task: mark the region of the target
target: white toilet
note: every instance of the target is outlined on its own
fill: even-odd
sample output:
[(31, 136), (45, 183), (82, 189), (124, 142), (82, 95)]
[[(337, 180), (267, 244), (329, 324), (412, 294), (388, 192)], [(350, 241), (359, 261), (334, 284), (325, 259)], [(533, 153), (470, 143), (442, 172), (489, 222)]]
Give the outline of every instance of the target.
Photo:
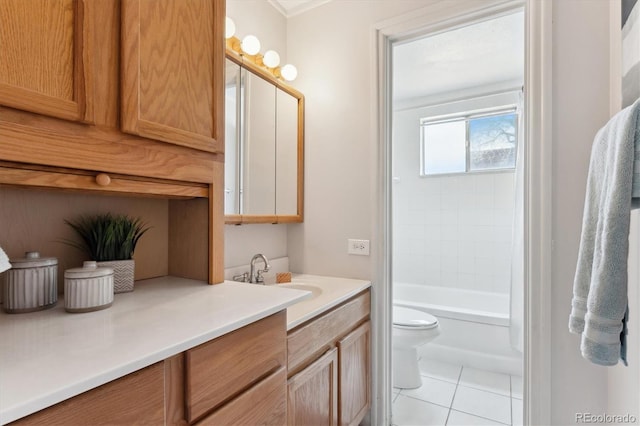
[(420, 387), (422, 383), (418, 367), (418, 359), (417, 348), (437, 337), (440, 333), (437, 318), (423, 311), (394, 305), (393, 310), (393, 330), (392, 335), (393, 357), (392, 361), (393, 377), (393, 386), (397, 388), (407, 388), (411, 389)]

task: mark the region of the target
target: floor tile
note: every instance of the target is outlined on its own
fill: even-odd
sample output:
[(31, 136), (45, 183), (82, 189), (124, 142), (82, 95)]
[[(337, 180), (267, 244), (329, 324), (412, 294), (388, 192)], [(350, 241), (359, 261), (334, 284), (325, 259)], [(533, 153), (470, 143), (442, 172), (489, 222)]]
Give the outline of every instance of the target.
[(521, 376), (511, 376), (511, 396), (514, 398), (523, 399), (523, 380)]
[(520, 399), (512, 398), (512, 424), (515, 426), (523, 426), (523, 401)]
[(453, 383), (457, 383), (459, 378), (462, 366), (425, 358), (425, 356), (419, 360), (419, 367), (421, 375), (430, 377), (441, 380), (447, 381)]
[(447, 418), (448, 409), (443, 407), (419, 400), (401, 395), (400, 394), (393, 404), (393, 424), (400, 426), (444, 426)]
[(450, 408), (456, 388), (456, 384), (431, 378), (426, 376), (422, 378), (422, 387), (415, 389), (406, 389), (401, 391), (402, 395), (411, 397)]
[(464, 367), (461, 375), (459, 384), (464, 386), (487, 391), (496, 393), (510, 397), (511, 384), (510, 381), (510, 376), (506, 374), (491, 372), (468, 367)]
[(491, 426), (502, 426), (502, 423), (495, 422), (491, 420), (476, 416), (453, 410), (451, 410), (447, 422), (447, 426), (484, 426), (482, 425)]
[(511, 398), (493, 393), (480, 390), (459, 385), (456, 392), (453, 403), (452, 408), (458, 411), (482, 417), (502, 423), (511, 424)]

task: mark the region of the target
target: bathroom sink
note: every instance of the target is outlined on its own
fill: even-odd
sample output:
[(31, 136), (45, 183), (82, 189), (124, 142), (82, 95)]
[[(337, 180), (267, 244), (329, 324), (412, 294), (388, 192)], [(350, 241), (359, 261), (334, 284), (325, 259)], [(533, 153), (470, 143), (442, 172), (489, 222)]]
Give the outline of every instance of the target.
[(323, 289), (320, 287), (315, 285), (296, 283), (289, 284), (279, 284), (278, 287), (309, 291), (312, 293), (311, 298), (304, 300), (313, 300), (319, 296), (323, 293)]

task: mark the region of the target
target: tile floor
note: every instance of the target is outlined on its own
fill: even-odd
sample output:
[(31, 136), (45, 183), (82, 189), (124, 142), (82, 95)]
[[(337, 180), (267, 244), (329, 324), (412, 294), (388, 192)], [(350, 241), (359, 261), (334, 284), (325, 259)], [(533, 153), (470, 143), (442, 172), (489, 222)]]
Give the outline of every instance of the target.
[(492, 425), (506, 425), (521, 426), (523, 422), (522, 377), (485, 371), (459, 365), (454, 365), (432, 360), (423, 359), (419, 362), (423, 384), (419, 389), (405, 390), (393, 389), (393, 424), (397, 426)]

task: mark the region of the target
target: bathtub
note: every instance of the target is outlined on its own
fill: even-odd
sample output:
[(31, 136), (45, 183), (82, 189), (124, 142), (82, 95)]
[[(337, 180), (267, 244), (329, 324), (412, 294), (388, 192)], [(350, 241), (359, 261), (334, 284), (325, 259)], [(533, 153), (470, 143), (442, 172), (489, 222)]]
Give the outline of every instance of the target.
[(522, 375), (522, 354), (511, 347), (509, 337), (509, 296), (505, 294), (404, 283), (394, 283), (393, 292), (394, 304), (424, 311), (436, 316), (439, 321), (441, 334), (438, 338), (420, 348), (419, 353), (424, 357), (507, 374)]

